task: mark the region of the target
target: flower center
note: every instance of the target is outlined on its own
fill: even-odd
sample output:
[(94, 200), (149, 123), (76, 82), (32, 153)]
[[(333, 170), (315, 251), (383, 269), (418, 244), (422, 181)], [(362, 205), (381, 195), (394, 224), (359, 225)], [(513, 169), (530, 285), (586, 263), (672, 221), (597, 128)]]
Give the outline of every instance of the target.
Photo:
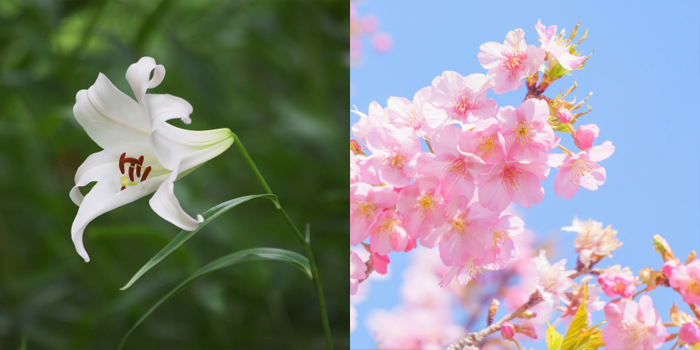
[(521, 63), (526, 57), (525, 53), (517, 51), (513, 52), (506, 52), (503, 57), (501, 62), (504, 69), (512, 73), (517, 70)]
[(392, 167), (398, 169), (402, 169), (404, 164), (405, 159), (406, 161), (406, 157), (405, 155), (399, 147), (394, 147), (393, 151), (392, 149), (392, 154), (387, 158), (385, 162), (388, 163)]
[(356, 215), (360, 216), (367, 220), (373, 217), (375, 212), (377, 208), (372, 202), (366, 201), (359, 201), (354, 204)]
[[(138, 159), (130, 157), (126, 157), (126, 152), (121, 154), (119, 162), (119, 170), (123, 175), (120, 181), (121, 187), (121, 191), (125, 189), (127, 185), (133, 186), (139, 184), (135, 182), (138, 177), (139, 183), (145, 181), (151, 171), (151, 166), (143, 167), (144, 156), (142, 154)], [(128, 169), (124, 167), (128, 165)], [(126, 174), (126, 173), (128, 173), (128, 179)]]
[(388, 238), (393, 239), (395, 235), (395, 227), (400, 224), (400, 220), (392, 217), (386, 217), (378, 226), (376, 230), (376, 235), (380, 238)]
[(479, 153), (480, 151), (480, 156), (483, 158), (492, 154), (493, 154), (496, 148), (495, 139), (495, 138), (492, 134), (492, 136), (482, 138), (478, 140), (479, 144), (478, 148), (477, 149)]
[(529, 126), (526, 121), (522, 121), (517, 123), (515, 127), (512, 131), (515, 137), (515, 141), (521, 145), (529, 144), (532, 138), (530, 134), (530, 130)]
[(457, 96), (457, 97), (451, 105), (452, 108), (455, 113), (461, 115), (465, 115), (470, 109), (474, 108), (475, 103), (473, 97), (469, 91), (466, 91), (461, 94)]
[(509, 187), (513, 188), (517, 190), (519, 186), (519, 176), (522, 172), (520, 170), (514, 167), (506, 167), (504, 170), (501, 183), (505, 190)]
[(590, 178), (592, 177), (591, 170), (599, 167), (597, 164), (580, 159), (575, 161), (572, 165), (571, 176), (570, 182), (575, 182), (576, 186), (580, 186), (581, 182), (588, 183), (589, 180), (594, 180)]
[(446, 175), (449, 181), (457, 182), (468, 179), (469, 174), (468, 171), (468, 163), (466, 159), (462, 158), (457, 158), (448, 164), (445, 168)]
[(624, 320), (618, 325), (618, 329), (622, 332), (620, 332), (617, 337), (619, 338), (626, 339), (632, 342), (632, 345), (636, 345), (642, 342), (645, 338), (647, 331), (645, 326), (641, 323), (635, 320)]
[(418, 199), (419, 209), (422, 213), (423, 217), (425, 217), (428, 213), (433, 211), (436, 205), (430, 193), (427, 193), (423, 195)]

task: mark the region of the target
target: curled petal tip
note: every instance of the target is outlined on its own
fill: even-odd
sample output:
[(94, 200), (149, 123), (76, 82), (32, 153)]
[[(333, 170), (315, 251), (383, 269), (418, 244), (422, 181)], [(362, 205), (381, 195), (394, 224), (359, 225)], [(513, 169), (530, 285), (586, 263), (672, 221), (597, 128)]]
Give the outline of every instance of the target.
[(202, 223), (204, 220), (203, 216), (200, 214), (198, 214), (197, 217), (197, 222)]

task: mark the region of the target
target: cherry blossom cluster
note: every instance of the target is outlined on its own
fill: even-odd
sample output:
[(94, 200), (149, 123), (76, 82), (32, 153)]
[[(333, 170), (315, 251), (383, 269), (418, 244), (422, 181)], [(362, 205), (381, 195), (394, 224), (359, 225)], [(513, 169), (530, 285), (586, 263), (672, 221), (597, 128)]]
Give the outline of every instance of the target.
[[(700, 311), (696, 305), (700, 300), (700, 261), (692, 251), (683, 264), (674, 256), (666, 241), (658, 235), (654, 237), (655, 248), (660, 254), (664, 262), (656, 269), (644, 268), (635, 276), (628, 267), (613, 265), (603, 268), (594, 267), (623, 245), (617, 239), (617, 231), (596, 221), (574, 219), (572, 225), (561, 230), (577, 233), (574, 244), (579, 255), (574, 269), (567, 269), (565, 258), (553, 264), (545, 256), (546, 242), (538, 248), (534, 243), (532, 232), (527, 230), (514, 238), (514, 245), (519, 254), (501, 270), (486, 275), (463, 286), (454, 281), (444, 288), (438, 288), (436, 284), (447, 271), (435, 251), (422, 248), (416, 250), (401, 289), (401, 304), (391, 311), (378, 310), (371, 313), (367, 325), (380, 347), (409, 349), (442, 348), (454, 349), (509, 348), (509, 343), (545, 336), (546, 320), (556, 325), (563, 322), (570, 330), (574, 325), (574, 317), (585, 304), (586, 323), (581, 332), (589, 335), (587, 348), (624, 349), (649, 349), (685, 347), (700, 350)], [(687, 305), (691, 313), (681, 312), (675, 302), (669, 311), (670, 321), (664, 322), (654, 306), (650, 292), (660, 287), (673, 288)], [(457, 324), (451, 311), (456, 307), (463, 309), (467, 316), (463, 324)], [(592, 315), (603, 310), (604, 323), (592, 325)], [(460, 336), (454, 329), (470, 332), (481, 327), (484, 320), (487, 326), (479, 331)], [(495, 317), (502, 303), (508, 313), (496, 321)], [(559, 348), (548, 343), (548, 348)], [(603, 294), (609, 301), (602, 300)], [(677, 331), (668, 330), (677, 327)]]
[(363, 55), (362, 44), (363, 37), (367, 36), (371, 37), (371, 43), (374, 49), (380, 53), (386, 53), (392, 48), (392, 40), (391, 36), (384, 32), (378, 30), (379, 24), (377, 17), (371, 14), (363, 16), (358, 15), (355, 3), (351, 0), (350, 5), (350, 63), (354, 66), (360, 63)]
[[(572, 40), (577, 30), (566, 40), (563, 31), (556, 35), (556, 26), (544, 27), (539, 20), (536, 26), (541, 46), (527, 45), (522, 28), (510, 31), (503, 43), (489, 42), (481, 45), (477, 58), (487, 72), (465, 76), (449, 70), (415, 93), (412, 101), (402, 97), (389, 97), (386, 108), (374, 101), (366, 114), (354, 109), (361, 119), (351, 127), (355, 138), (351, 143), (351, 222), (350, 245), (362, 244), (372, 255), (363, 268), (356, 269), (354, 283), (358, 283), (373, 271), (385, 273), (391, 252), (410, 251), (419, 244), (428, 248), (438, 248), (442, 263), (449, 268), (440, 284), (445, 287), (454, 278), (463, 286), (477, 274), (501, 269), (517, 255), (511, 238), (523, 231), (524, 223), (520, 218), (505, 211), (512, 203), (528, 208), (541, 202), (544, 196), (543, 182), (553, 168), (558, 170), (554, 182), (554, 193), (569, 200), (582, 187), (595, 190), (606, 181), (605, 169), (597, 164), (615, 152), (610, 140), (594, 146), (600, 128), (593, 124), (574, 126), (579, 117), (589, 112), (577, 112), (585, 100), (575, 103), (564, 99), (577, 85), (551, 99), (542, 95), (552, 82), (583, 66), (587, 58), (577, 53)], [(502, 94), (520, 89), (524, 81), (527, 88), (526, 99), (518, 106), (499, 106), (488, 94)], [(560, 144), (561, 138), (557, 133), (571, 138), (578, 151), (571, 151)], [(563, 153), (552, 152), (558, 147)]]

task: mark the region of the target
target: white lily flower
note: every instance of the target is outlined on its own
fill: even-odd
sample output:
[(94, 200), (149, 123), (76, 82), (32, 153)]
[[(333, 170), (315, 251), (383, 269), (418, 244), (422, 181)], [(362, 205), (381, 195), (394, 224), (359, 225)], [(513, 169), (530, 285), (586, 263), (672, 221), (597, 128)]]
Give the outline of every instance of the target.
[[(104, 213), (155, 192), (149, 203), (152, 209), (161, 217), (184, 230), (195, 230), (203, 220), (201, 214), (194, 219), (183, 210), (173, 192), (175, 180), (225, 151), (233, 142), (233, 133), (228, 129), (197, 131), (181, 129), (165, 122), (170, 119), (180, 118), (186, 125), (191, 122), (192, 105), (181, 98), (166, 94), (146, 94), (146, 90), (158, 86), (164, 78), (165, 68), (150, 57), (144, 57), (127, 69), (126, 78), (134, 93), (136, 101), (118, 90), (104, 74), (100, 73), (94, 85), (77, 93), (74, 115), (93, 141), (104, 149), (89, 156), (78, 169), (75, 176), (75, 185), (70, 192), (70, 197), (79, 208), (71, 229), (71, 236), (78, 253), (88, 263), (89, 258), (82, 241), (83, 233), (88, 223)], [(84, 197), (79, 188), (95, 181), (98, 183)]]

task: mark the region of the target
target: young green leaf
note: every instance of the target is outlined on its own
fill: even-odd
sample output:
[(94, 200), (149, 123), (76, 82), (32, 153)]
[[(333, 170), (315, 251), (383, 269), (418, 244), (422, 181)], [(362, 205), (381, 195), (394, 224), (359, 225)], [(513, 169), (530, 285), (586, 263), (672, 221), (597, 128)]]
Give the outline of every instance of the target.
[(547, 320), (548, 327), (545, 334), (546, 341), (548, 350), (557, 350), (561, 349), (562, 344), (563, 340), (563, 335), (557, 332), (554, 326), (552, 326)]
[(308, 259), (295, 252), (274, 248), (254, 248), (230, 254), (216, 260), (199, 269), (191, 276), (170, 291), (150, 308), (131, 328), (124, 336), (119, 345), (118, 349), (121, 349), (129, 335), (156, 309), (162, 304), (196, 280), (205, 275), (216, 270), (230, 266), (241, 262), (261, 260), (269, 260), (287, 262), (299, 268), (311, 279), (312, 277), (311, 270)]
[(247, 201), (258, 198), (266, 198), (276, 203), (277, 199), (276, 195), (266, 194), (252, 195), (239, 197), (219, 204), (211, 208), (202, 214), (204, 221), (193, 231), (183, 230), (176, 236), (160, 251), (143, 266), (131, 279), (127, 284), (119, 290), (127, 289), (149, 270), (180, 246), (210, 222), (220, 215), (232, 208)]
[(585, 285), (583, 297), (580, 304), (563, 341), (562, 348), (566, 350), (570, 349), (574, 349), (579, 337), (580, 333), (588, 329), (587, 316), (586, 304), (587, 296), (587, 285)]

